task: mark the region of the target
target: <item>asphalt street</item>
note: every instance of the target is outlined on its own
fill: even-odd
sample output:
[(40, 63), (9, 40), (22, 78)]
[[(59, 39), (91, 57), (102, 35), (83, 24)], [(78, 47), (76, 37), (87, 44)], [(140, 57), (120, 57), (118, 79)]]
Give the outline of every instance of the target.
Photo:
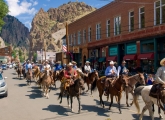
[[(4, 77), (8, 77), (6, 80), (8, 87), (8, 97), (4, 98), (5, 97), (0, 97), (0, 120), (61, 120), (96, 120), (136, 120), (139, 118), (138, 117), (135, 106), (130, 107), (126, 107), (125, 96), (124, 92), (122, 98), (121, 102), (121, 106), (122, 114), (119, 114), (119, 113), (115, 99), (114, 98), (114, 103), (110, 111), (108, 110), (109, 102), (106, 101), (106, 97), (102, 97), (105, 101), (105, 108), (102, 108), (99, 104), (99, 100), (98, 91), (94, 92), (92, 96), (90, 93), (86, 93), (82, 95), (81, 96), (81, 114), (78, 114), (78, 105), (77, 98), (73, 99), (73, 106), (74, 112), (71, 112), (70, 108), (67, 105), (67, 101), (65, 97), (63, 99), (63, 103), (59, 105), (59, 100), (57, 100), (59, 94), (59, 90), (60, 82), (57, 82), (57, 89), (53, 88), (49, 95), (49, 100), (42, 96), (41, 91), (33, 82), (30, 87), (26, 85), (26, 81), (23, 79), (18, 79), (16, 73), (13, 68), (8, 70), (4, 71), (3, 75)], [(143, 119), (144, 120), (150, 120), (149, 114), (147, 110)], [(144, 105), (144, 103), (140, 96), (139, 101), (141, 110), (142, 109)], [(157, 112), (157, 107), (155, 106), (156, 111), (154, 115), (155, 115), (155, 120), (159, 120)], [(131, 102), (132, 98), (131, 94), (129, 95), (130, 97), (129, 102)]]

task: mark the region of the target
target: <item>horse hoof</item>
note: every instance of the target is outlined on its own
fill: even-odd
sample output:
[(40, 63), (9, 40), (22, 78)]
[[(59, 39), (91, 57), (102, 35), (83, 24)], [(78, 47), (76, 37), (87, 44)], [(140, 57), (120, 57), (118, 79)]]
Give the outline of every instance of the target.
[(161, 119), (163, 119), (163, 116), (161, 115), (158, 117)]
[(127, 103), (127, 107), (131, 107), (128, 105)]
[(130, 103), (130, 106), (134, 105), (132, 104), (134, 103)]
[(71, 112), (74, 112), (73, 108), (72, 110), (71, 108)]
[(82, 111), (78, 110), (78, 114), (82, 113), (80, 112)]

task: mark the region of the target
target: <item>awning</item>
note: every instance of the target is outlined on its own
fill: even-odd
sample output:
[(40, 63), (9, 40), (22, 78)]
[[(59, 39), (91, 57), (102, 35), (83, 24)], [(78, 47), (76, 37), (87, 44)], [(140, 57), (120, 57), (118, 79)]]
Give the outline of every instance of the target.
[(102, 57), (98, 59), (98, 62), (105, 62), (106, 60), (106, 58), (104, 57)]
[(137, 59), (137, 55), (125, 55), (123, 59), (124, 60), (136, 60)]
[(86, 61), (92, 62), (93, 60), (93, 58), (88, 58)]
[(110, 56), (105, 59), (108, 61), (117, 61), (117, 56)]
[(149, 53), (145, 54), (140, 54), (138, 57), (138, 59), (146, 59), (153, 60), (154, 58), (154, 53)]

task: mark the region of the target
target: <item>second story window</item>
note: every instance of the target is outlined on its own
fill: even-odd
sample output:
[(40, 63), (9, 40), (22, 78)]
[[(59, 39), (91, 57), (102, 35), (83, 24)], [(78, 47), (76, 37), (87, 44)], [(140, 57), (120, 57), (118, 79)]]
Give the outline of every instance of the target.
[(74, 33), (73, 40), (73, 44), (76, 45), (76, 33)]
[(143, 7), (139, 9), (139, 28), (145, 28), (145, 8)]
[(106, 33), (107, 37), (110, 37), (110, 20), (107, 20), (106, 25)]
[(83, 43), (86, 43), (86, 30), (83, 30)]
[(132, 11), (133, 12), (129, 12), (129, 32), (133, 31), (134, 29), (134, 12)]
[(101, 24), (96, 24), (96, 40), (102, 39), (101, 38)]
[(69, 37), (69, 45), (72, 45), (72, 33)]
[(160, 0), (155, 2), (155, 8), (154, 6), (155, 10), (154, 21), (154, 25), (158, 25), (164, 23), (165, 23), (165, 0)]
[(81, 33), (82, 32), (78, 31), (78, 45), (81, 44)]
[(121, 16), (117, 16), (119, 17), (114, 18), (114, 35), (118, 35), (121, 34)]
[(88, 30), (88, 39), (89, 43), (91, 40), (91, 35), (92, 35), (91, 31), (91, 27), (89, 27)]

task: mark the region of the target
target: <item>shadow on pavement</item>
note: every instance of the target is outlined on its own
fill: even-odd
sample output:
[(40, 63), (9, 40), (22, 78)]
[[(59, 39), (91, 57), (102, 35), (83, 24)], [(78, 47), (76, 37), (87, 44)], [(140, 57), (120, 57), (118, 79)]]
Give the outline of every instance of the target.
[[(135, 114), (132, 114), (132, 115), (134, 119), (132, 120), (138, 120), (139, 119), (139, 115)], [(144, 120), (150, 120), (152, 118), (149, 116), (145, 116), (144, 114), (143, 119)], [(160, 120), (160, 118), (156, 117), (154, 117), (154, 120)]]
[(26, 84), (15, 84), (20, 87), (24, 87), (28, 85)]
[(30, 99), (42, 98), (43, 96), (42, 97), (42, 92), (40, 88), (36, 86), (32, 86), (34, 87), (30, 87), (33, 89), (30, 91), (26, 91), (31, 93), (30, 95), (26, 95), (24, 96), (29, 96)]
[(96, 115), (103, 116), (109, 117), (110, 116), (104, 113), (106, 113), (110, 112), (102, 108), (96, 107), (98, 106), (88, 105), (80, 105), (82, 106), (82, 110), (87, 110), (89, 112), (94, 112), (98, 114)]
[(70, 112), (70, 110), (66, 108), (62, 107), (64, 106), (56, 105), (50, 105), (46, 108), (41, 109), (44, 110), (46, 110), (51, 112), (55, 112), (59, 115), (68, 116), (67, 112)]

